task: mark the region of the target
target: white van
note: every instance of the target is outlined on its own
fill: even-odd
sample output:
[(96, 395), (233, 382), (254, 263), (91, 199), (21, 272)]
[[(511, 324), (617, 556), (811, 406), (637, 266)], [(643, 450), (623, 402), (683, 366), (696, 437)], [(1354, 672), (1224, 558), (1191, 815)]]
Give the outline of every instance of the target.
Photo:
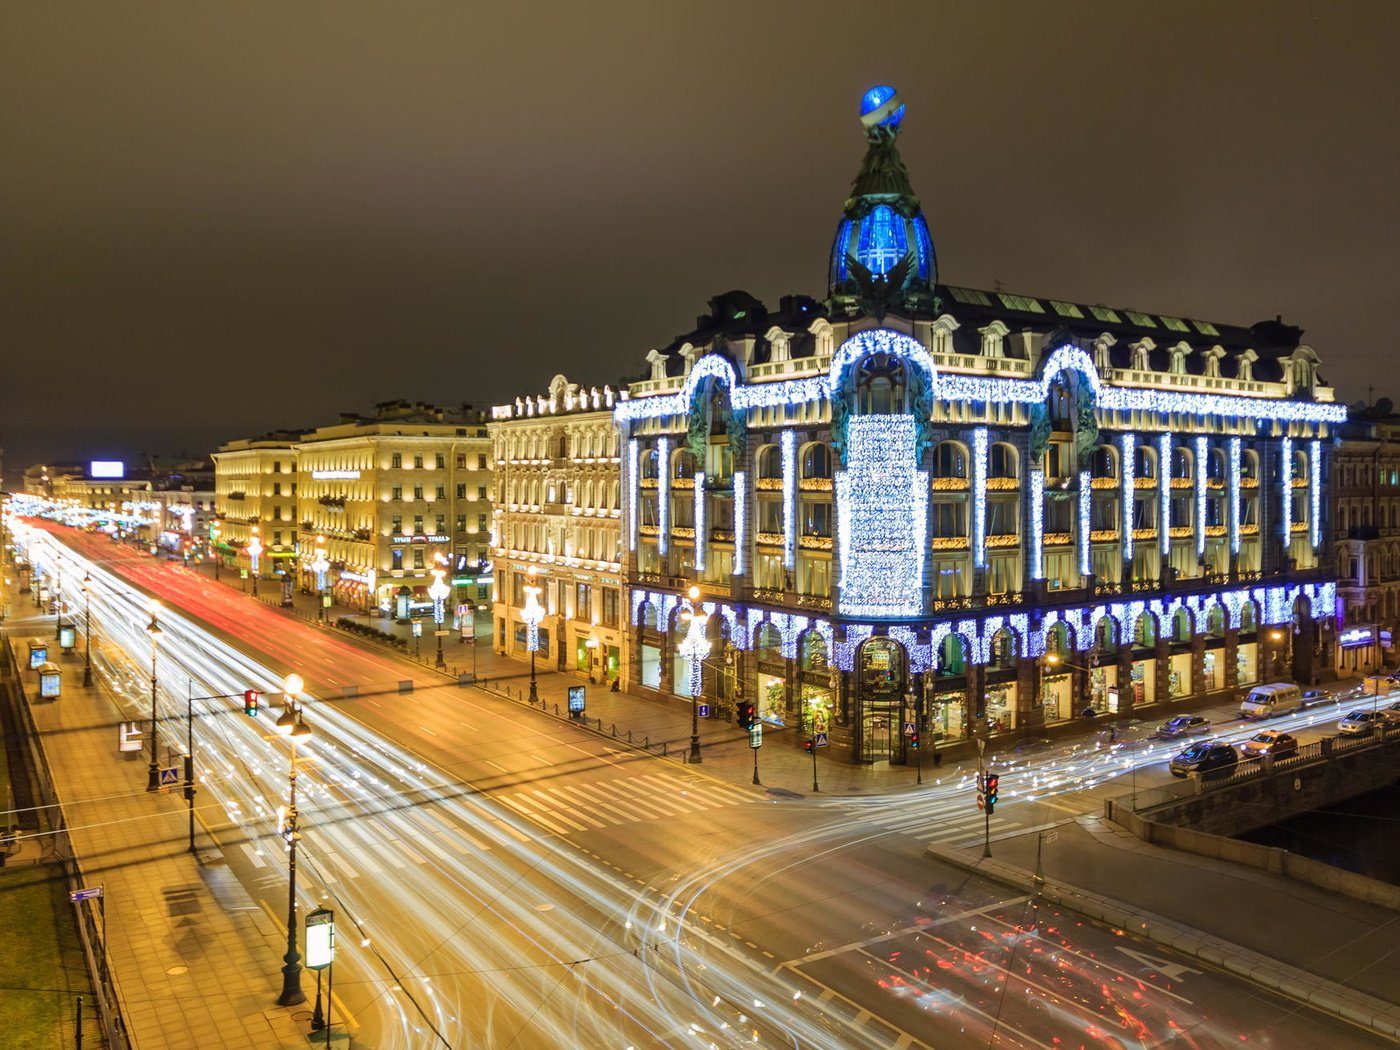
[(1302, 694), (1299, 687), (1292, 683), (1272, 683), (1257, 686), (1251, 689), (1241, 703), (1241, 715), (1245, 718), (1264, 718), (1300, 710), (1302, 705)]

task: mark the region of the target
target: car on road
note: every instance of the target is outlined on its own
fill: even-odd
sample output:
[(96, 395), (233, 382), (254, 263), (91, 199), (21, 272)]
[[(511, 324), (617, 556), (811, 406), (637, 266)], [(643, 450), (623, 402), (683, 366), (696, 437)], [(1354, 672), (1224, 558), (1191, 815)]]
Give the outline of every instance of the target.
[(1400, 701), (1397, 701), (1377, 711), (1382, 721), (1387, 722), (1400, 722)]
[(1341, 734), (1357, 736), (1371, 735), (1382, 719), (1379, 711), (1361, 709), (1352, 711), (1345, 716), (1337, 725), (1338, 730)]
[(1319, 689), (1309, 689), (1302, 692), (1302, 699), (1305, 703), (1325, 698), (1325, 694), (1323, 690)]
[(1211, 727), (1210, 719), (1197, 715), (1180, 715), (1169, 720), (1158, 729), (1156, 735), (1160, 737), (1171, 738), (1202, 734), (1209, 732)]
[(1296, 755), (1298, 750), (1298, 740), (1290, 734), (1279, 730), (1264, 730), (1240, 745), (1242, 757), (1252, 759), (1268, 755), (1274, 758), (1281, 758)]
[(1191, 745), (1169, 761), (1169, 771), (1173, 776), (1183, 778), (1193, 774), (1205, 776), (1223, 776), (1234, 772), (1239, 762), (1239, 757), (1234, 748), (1227, 744), (1205, 741), (1201, 741)]

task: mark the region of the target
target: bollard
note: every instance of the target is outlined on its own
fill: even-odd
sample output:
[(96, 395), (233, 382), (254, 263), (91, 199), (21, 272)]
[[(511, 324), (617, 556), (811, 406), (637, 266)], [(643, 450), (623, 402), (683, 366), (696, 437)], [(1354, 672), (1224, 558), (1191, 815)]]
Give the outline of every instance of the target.
[(633, 743), (633, 738), (632, 731), (629, 729), (627, 732), (627, 739), (629, 743)]
[(558, 717), (560, 712), (559, 707), (556, 701), (553, 706), (553, 712), (556, 717)]

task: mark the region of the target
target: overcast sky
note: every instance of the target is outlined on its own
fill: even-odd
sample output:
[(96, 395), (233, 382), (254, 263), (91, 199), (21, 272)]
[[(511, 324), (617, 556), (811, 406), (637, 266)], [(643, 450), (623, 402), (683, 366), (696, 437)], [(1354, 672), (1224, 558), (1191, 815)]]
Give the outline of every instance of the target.
[(7, 4), (0, 50), (3, 372), (0, 425), (7, 474), (39, 460), (205, 451), (230, 438), (320, 422), (392, 397), (487, 405), (542, 388), (556, 371), (591, 385), (642, 371), (646, 352), (689, 328), (712, 294), (741, 287), (774, 304), (782, 293), (823, 294), (831, 235), (863, 151), (857, 97), (873, 82), (895, 84), (909, 105), (900, 146), (931, 225), (943, 281), (1244, 324), (1277, 314), (1302, 327), (1344, 399), (1400, 392), (1390, 336), (1400, 264), (1399, 2), (1262, 2), (702, 3), (320, 3), (27, 3)]

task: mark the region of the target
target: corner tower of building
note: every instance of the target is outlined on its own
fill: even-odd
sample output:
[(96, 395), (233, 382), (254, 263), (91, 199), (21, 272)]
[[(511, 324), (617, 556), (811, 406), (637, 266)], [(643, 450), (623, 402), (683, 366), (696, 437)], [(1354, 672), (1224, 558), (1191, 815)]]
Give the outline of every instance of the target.
[(867, 140), (867, 150), (836, 231), (830, 258), (828, 287), (829, 305), (833, 313), (851, 314), (862, 311), (881, 317), (888, 310), (910, 312), (935, 308), (936, 260), (928, 225), (896, 144), (906, 108), (896, 89), (881, 84), (868, 90), (861, 99), (860, 118)]

